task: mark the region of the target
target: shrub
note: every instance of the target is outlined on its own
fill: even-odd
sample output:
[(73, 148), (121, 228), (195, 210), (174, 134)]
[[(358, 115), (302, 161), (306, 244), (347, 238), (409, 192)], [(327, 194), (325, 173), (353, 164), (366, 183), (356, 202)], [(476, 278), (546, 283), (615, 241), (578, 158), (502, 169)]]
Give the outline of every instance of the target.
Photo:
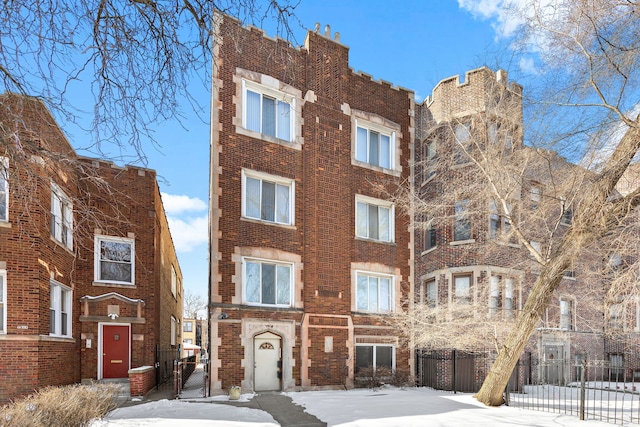
[(116, 407), (116, 400), (119, 390), (117, 386), (112, 384), (93, 384), (89, 385), (75, 385), (59, 387), (47, 387), (33, 394), (1, 408), (0, 415), (0, 427), (84, 427), (89, 425), (91, 421), (105, 416), (108, 412)]
[(411, 375), (408, 371), (397, 370), (393, 370), (389, 368), (382, 368), (380, 367), (374, 370), (372, 367), (368, 367), (359, 370), (355, 380), (356, 387), (376, 389), (386, 384), (398, 387), (405, 387), (414, 385), (413, 379)]

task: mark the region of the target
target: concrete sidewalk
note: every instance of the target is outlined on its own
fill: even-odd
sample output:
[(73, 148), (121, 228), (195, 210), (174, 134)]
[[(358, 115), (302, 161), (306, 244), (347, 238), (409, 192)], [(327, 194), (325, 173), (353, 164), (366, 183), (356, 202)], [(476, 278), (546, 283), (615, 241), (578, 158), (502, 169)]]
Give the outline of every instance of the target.
[[(211, 404), (225, 404), (240, 407), (244, 407), (261, 410), (269, 413), (282, 427), (325, 427), (328, 425), (314, 416), (304, 411), (303, 407), (295, 404), (291, 398), (279, 392), (265, 392), (256, 394), (248, 401), (210, 401)], [(129, 398), (122, 402), (117, 406), (132, 406), (165, 399), (169, 400), (173, 399), (173, 389), (171, 385), (162, 385), (157, 389), (153, 389), (146, 395), (142, 398), (133, 399)], [(203, 400), (195, 399), (184, 399), (186, 400), (203, 402)]]
[(262, 410), (269, 413), (282, 427), (325, 427), (328, 425), (314, 416), (304, 411), (304, 408), (294, 403), (291, 398), (279, 392), (256, 393), (253, 398), (248, 402), (232, 401), (223, 401), (215, 403), (226, 404), (241, 407), (245, 407)]

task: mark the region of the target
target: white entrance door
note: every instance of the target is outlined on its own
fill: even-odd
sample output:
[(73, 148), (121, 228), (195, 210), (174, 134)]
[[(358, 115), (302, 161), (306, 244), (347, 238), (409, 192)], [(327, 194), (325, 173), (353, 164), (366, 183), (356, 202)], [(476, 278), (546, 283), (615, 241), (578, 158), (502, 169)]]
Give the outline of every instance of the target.
[(281, 389), (281, 337), (269, 332), (255, 336), (254, 343), (254, 352), (255, 370), (254, 374), (255, 382), (254, 391), (272, 391)]

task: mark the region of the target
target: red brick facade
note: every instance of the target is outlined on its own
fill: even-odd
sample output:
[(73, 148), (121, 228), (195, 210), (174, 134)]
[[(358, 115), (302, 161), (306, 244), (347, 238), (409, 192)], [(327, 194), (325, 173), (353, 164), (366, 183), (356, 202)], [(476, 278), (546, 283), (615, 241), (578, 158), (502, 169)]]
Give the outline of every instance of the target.
[[(391, 309), (400, 310), (412, 286), (412, 242), (411, 219), (385, 201), (403, 180), (410, 180), (413, 136), (413, 93), (352, 71), (348, 63), (348, 48), (326, 34), (309, 32), (304, 48), (294, 49), (282, 40), (271, 40), (256, 28), (246, 29), (228, 17), (218, 16), (217, 46), (213, 85), (212, 175), (211, 332), (211, 390), (224, 389), (238, 385), (247, 390), (266, 388), (283, 390), (354, 386), (357, 347), (362, 346), (361, 357), (371, 349), (378, 352), (377, 364), (382, 366), (385, 356), (396, 370), (410, 371), (413, 357), (406, 347), (399, 344), (397, 331), (385, 324), (377, 310), (357, 309), (357, 282), (367, 275), (373, 283), (391, 283)], [(272, 100), (284, 100), (291, 108), (290, 135), (267, 136), (267, 130), (251, 131), (247, 111), (249, 90)], [(292, 208), (284, 223), (252, 217), (248, 212), (247, 182), (276, 183), (288, 191)], [(281, 304), (250, 300), (249, 282), (256, 279), (247, 272), (251, 268), (269, 269), (273, 264), (291, 276), (284, 289), (292, 296)], [(367, 123), (376, 135), (390, 135), (390, 164), (372, 166), (356, 159), (356, 123)], [(376, 238), (356, 237), (356, 200), (374, 206), (384, 215), (391, 211), (392, 237)], [(267, 371), (267, 376), (280, 376), (272, 385), (260, 386), (262, 336), (275, 341), (264, 344), (280, 346), (283, 355)], [(261, 273), (262, 287), (269, 279)]]
[[(124, 340), (123, 357), (113, 358), (114, 363), (122, 364), (125, 379), (129, 368), (155, 365), (157, 348), (170, 346), (171, 316), (175, 316), (179, 343), (182, 302), (181, 275), (153, 170), (134, 167), (120, 168), (109, 162), (78, 157), (43, 104), (33, 99), (6, 95), (0, 101), (5, 137), (15, 131), (15, 145), (7, 145), (0, 154), (8, 163), (9, 213), (7, 221), (0, 221), (0, 272), (3, 287), (3, 330), (0, 334), (0, 375), (4, 378), (0, 387), (0, 401), (5, 402), (48, 385), (59, 385), (106, 378), (101, 353), (109, 349), (103, 338), (104, 325), (121, 325), (127, 333), (114, 338)], [(120, 276), (113, 280), (95, 266), (102, 263), (95, 257), (96, 235), (109, 238), (111, 251), (102, 262), (109, 268), (115, 259), (127, 265), (116, 269), (123, 275), (131, 265), (132, 271), (123, 281)], [(171, 293), (172, 265), (175, 271), (176, 295)], [(115, 254), (124, 247), (128, 248), (130, 255)]]

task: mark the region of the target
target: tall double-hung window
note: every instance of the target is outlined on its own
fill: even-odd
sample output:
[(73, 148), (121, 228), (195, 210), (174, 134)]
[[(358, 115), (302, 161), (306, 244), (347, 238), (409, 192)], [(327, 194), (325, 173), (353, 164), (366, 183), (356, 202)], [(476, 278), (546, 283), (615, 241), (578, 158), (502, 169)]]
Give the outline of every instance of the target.
[(6, 302), (7, 298), (6, 287), (6, 271), (0, 269), (0, 334), (4, 334), (7, 332), (6, 327)]
[(393, 286), (394, 280), (392, 276), (375, 274), (363, 272), (357, 272), (357, 303), (356, 307), (358, 310), (374, 312), (389, 312), (393, 310)]
[(289, 225), (293, 224), (294, 220), (294, 193), (295, 186), (292, 180), (256, 172), (243, 170), (243, 217), (280, 224)]
[(105, 236), (96, 236), (95, 241), (95, 281), (127, 285), (134, 285), (135, 265), (134, 239)]
[(471, 222), (469, 208), (470, 203), (468, 199), (463, 199), (455, 202), (454, 211), (453, 236), (454, 241), (470, 240), (472, 237)]
[(56, 240), (71, 250), (73, 249), (73, 206), (70, 200), (58, 186), (52, 183), (51, 186), (51, 236)]
[(71, 323), (72, 291), (73, 290), (51, 279), (50, 284), (50, 335), (61, 336), (66, 337), (71, 336)]
[(0, 157), (0, 221), (4, 222), (8, 221), (8, 211), (9, 203), (8, 196), (9, 198), (8, 183), (8, 159), (4, 157)]
[(244, 299), (247, 304), (277, 306), (288, 307), (292, 305), (293, 273), (293, 265), (290, 263), (283, 263), (274, 261), (245, 258), (243, 261), (243, 269)]
[(292, 141), (295, 115), (293, 111), (295, 102), (291, 96), (273, 89), (265, 87), (243, 79), (243, 94), (244, 98), (243, 121), (243, 126), (247, 129), (251, 131), (257, 132), (263, 135), (287, 141)]
[(386, 169), (391, 169), (395, 168), (394, 161), (395, 133), (380, 127), (365, 124), (361, 122), (357, 122), (356, 132), (356, 160)]
[(362, 238), (370, 239), (385, 242), (394, 242), (394, 207), (391, 202), (375, 199), (364, 196), (356, 195), (356, 236)]

